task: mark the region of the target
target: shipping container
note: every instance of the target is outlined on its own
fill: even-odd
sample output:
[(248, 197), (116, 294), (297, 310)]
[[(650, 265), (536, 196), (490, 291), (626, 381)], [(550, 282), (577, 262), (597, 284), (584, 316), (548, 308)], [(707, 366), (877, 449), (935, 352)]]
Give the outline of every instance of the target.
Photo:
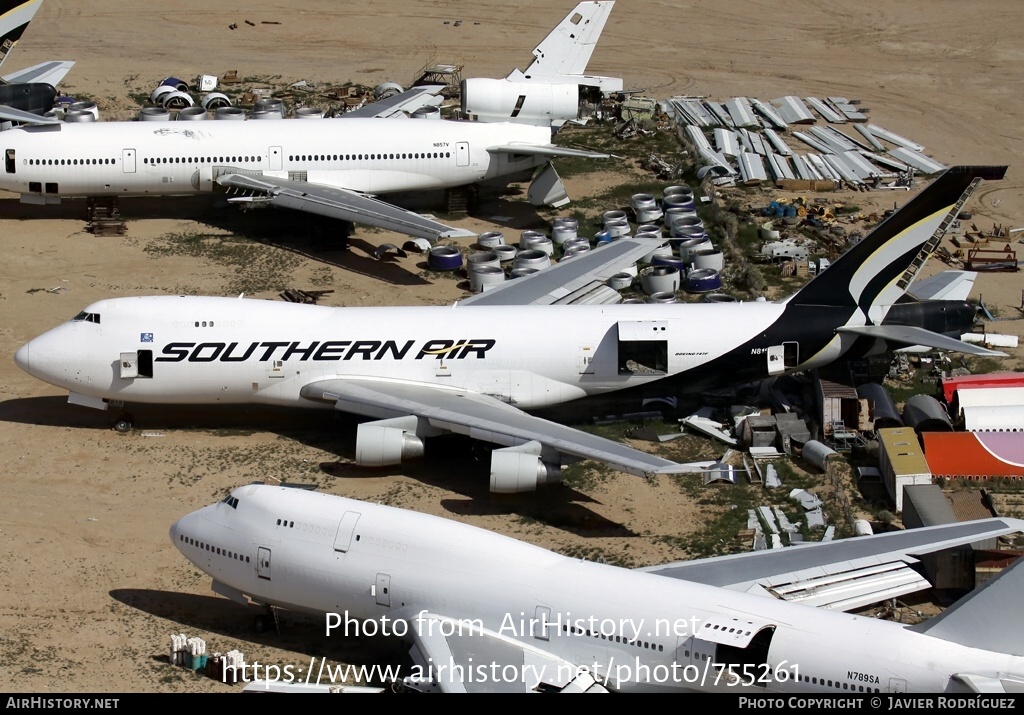
[(932, 475), (915, 431), (907, 426), (900, 428), (885, 428), (878, 430), (879, 450), (879, 469), (891, 497), (895, 503), (897, 512), (901, 512), (903, 505), (903, 490), (905, 486), (920, 484), (931, 484)]

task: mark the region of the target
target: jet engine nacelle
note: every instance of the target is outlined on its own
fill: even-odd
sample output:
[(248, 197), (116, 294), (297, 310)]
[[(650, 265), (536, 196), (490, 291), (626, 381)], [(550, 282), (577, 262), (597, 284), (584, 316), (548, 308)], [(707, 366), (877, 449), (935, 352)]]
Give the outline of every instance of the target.
[(557, 483), (561, 482), (561, 469), (560, 465), (544, 461), (540, 455), (540, 444), (531, 442), (521, 446), (492, 450), (490, 477), (490, 491), (496, 493), (518, 493), (535, 491), (539, 485)]
[(396, 418), (360, 424), (357, 429), (356, 446), (356, 465), (376, 467), (401, 464), (403, 460), (422, 457), (424, 453), (424, 442), (415, 432), (416, 418)]
[(461, 88), (462, 115), (483, 122), (512, 122), (542, 126), (560, 126), (567, 121), (579, 119), (580, 85), (571, 83), (515, 82), (504, 79), (470, 78), (462, 81)]

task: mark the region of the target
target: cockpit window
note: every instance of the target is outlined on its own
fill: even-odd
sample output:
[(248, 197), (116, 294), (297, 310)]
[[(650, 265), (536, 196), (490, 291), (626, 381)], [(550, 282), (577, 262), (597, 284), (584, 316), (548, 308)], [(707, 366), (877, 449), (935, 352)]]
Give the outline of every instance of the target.
[(228, 504), (231, 508), (236, 509), (239, 503), (238, 499), (229, 494), (229, 495), (224, 498), (221, 502)]
[(84, 311), (82, 311), (73, 318), (71, 322), (88, 322), (98, 324), (100, 323), (100, 314), (96, 313), (91, 313)]

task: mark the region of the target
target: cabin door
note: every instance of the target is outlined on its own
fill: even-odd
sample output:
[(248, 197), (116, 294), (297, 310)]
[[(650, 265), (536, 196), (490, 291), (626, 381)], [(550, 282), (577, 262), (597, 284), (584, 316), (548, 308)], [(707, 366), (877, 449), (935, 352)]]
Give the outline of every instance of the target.
[(271, 549), (264, 547), (258, 547), (257, 562), (257, 574), (260, 579), (271, 580)]
[(282, 148), (278, 146), (271, 146), (268, 151), (268, 162), (269, 170), (274, 171), (278, 171), (283, 170)]
[(347, 552), (350, 547), (354, 530), (360, 516), (360, 512), (346, 511), (339, 524), (335, 540), (334, 550), (338, 552)]
[(456, 145), (456, 154), (457, 166), (464, 167), (470, 165), (470, 155), (468, 142), (458, 142)]
[(390, 607), (390, 574), (378, 573), (376, 577), (375, 586), (375, 593), (376, 603), (379, 605)]
[(122, 154), (122, 161), (123, 173), (136, 173), (136, 153), (134, 149), (123, 149)]
[(795, 368), (799, 365), (799, 343), (795, 342), (786, 342), (780, 345), (769, 346), (767, 354), (768, 375), (776, 375), (784, 373), (787, 370)]

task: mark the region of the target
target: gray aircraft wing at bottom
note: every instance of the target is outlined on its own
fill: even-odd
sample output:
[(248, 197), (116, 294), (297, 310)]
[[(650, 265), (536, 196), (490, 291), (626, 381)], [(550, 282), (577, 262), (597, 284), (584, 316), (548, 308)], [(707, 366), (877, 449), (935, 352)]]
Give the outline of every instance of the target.
[(906, 530), (873, 536), (859, 537), (730, 555), (642, 568), (638, 570), (677, 579), (737, 590), (751, 592), (817, 607), (847, 611), (929, 587), (928, 583), (910, 567), (922, 555), (1024, 531), (1024, 519), (996, 518)]
[(622, 471), (641, 476), (659, 473), (699, 472), (700, 467), (675, 463), (611, 440), (531, 415), (488, 395), (415, 383), (352, 378), (333, 378), (313, 382), (303, 387), (300, 394), (305, 399), (334, 402), (337, 410), (378, 418), (388, 418), (412, 415), (427, 419), (434, 428), (505, 446), (518, 446), (533, 442), (573, 457), (594, 459), (608, 464)]
[(312, 183), (263, 175), (257, 176), (229, 171), (218, 176), (216, 180), (221, 186), (259, 195), (233, 197), (228, 200), (263, 202), (286, 208), (381, 228), (419, 238), (434, 240), (443, 237), (470, 237), (476, 234), (449, 226), (380, 200), (349, 190)]
[(582, 294), (602, 284), (611, 276), (636, 262), (642, 257), (665, 243), (663, 238), (645, 238), (636, 237), (620, 239), (542, 269), (533, 274), (502, 283), (481, 293), (459, 301), (459, 306), (551, 304), (573, 302), (573, 297)]

